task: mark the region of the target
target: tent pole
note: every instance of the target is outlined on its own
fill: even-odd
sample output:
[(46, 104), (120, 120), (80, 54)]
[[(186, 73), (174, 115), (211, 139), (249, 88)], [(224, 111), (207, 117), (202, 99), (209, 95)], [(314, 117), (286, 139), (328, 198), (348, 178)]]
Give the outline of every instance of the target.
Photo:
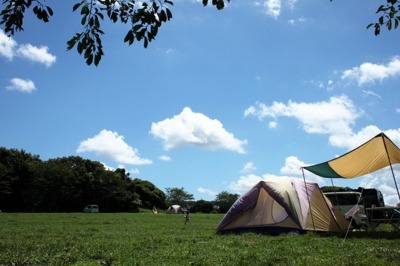
[(386, 143), (384, 139), (384, 137), (382, 134), (382, 138), (384, 145), (385, 149), (389, 163), (393, 178), (397, 192), (399, 199), (400, 201), (400, 195), (396, 180), (393, 169), (389, 154), (387, 148)]
[(310, 198), (308, 192), (306, 181), (304, 173), (304, 168), (302, 167), (301, 166), (303, 177), (305, 187), (306, 195), (307, 193), (307, 198), (310, 208), (310, 213), (313, 226), (314, 230), (315, 231), (316, 231), (313, 215), (312, 210), (312, 206), (310, 200)]

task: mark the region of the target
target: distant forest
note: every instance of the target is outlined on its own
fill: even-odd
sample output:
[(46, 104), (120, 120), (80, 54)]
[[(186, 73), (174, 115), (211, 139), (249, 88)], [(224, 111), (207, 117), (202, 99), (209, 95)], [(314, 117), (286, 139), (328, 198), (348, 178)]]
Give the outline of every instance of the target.
[(42, 161), (38, 155), (33, 155), (22, 150), (4, 148), (0, 146), (0, 210), (10, 212), (81, 212), (87, 204), (98, 204), (101, 212), (134, 212), (142, 208), (152, 209), (154, 205), (158, 209), (166, 209), (169, 204), (184, 204), (191, 207), (191, 211), (208, 212), (214, 211), (225, 212), (238, 197), (238, 195), (225, 192), (218, 193), (216, 201), (211, 202), (202, 200), (198, 201), (187, 201), (193, 198), (191, 194), (185, 193), (183, 188), (168, 188), (168, 192), (178, 192), (185, 197), (180, 198), (175, 195), (167, 195), (153, 184), (148, 181), (137, 178), (132, 179), (125, 170), (120, 168), (113, 171), (107, 170), (100, 162), (88, 160), (77, 156), (64, 157)]

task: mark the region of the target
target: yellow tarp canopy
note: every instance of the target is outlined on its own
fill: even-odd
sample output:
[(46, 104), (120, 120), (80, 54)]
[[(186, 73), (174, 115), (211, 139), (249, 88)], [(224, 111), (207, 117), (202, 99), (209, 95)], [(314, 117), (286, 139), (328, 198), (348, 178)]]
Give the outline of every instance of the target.
[(330, 178), (353, 178), (367, 174), (393, 164), (400, 163), (400, 149), (383, 133), (381, 133), (355, 149), (339, 157), (323, 163), (305, 167), (303, 168), (319, 176)]

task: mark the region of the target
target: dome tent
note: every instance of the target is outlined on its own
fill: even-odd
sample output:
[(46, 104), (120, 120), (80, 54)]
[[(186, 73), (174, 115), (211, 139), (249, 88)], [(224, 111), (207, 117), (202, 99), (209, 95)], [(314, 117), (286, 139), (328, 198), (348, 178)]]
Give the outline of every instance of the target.
[(179, 205), (172, 205), (167, 209), (166, 213), (169, 214), (177, 214), (186, 212), (187, 210)]
[(292, 232), (299, 233), (303, 233), (307, 231), (333, 232), (345, 232), (349, 225), (348, 221), (337, 211), (329, 200), (325, 197), (317, 184), (294, 178), (270, 178), (259, 182), (233, 204), (221, 221), (216, 230), (218, 233), (241, 232), (249, 231), (254, 232), (268, 233), (274, 235)]

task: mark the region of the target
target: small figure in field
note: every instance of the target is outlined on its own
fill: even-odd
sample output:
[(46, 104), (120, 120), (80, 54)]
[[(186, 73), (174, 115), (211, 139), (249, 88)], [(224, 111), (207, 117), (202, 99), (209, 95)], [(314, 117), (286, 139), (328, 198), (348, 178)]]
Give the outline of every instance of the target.
[(190, 223), (191, 223), (190, 219), (190, 215), (189, 211), (186, 211), (185, 214), (184, 219), (185, 217), (185, 223), (183, 224)]

